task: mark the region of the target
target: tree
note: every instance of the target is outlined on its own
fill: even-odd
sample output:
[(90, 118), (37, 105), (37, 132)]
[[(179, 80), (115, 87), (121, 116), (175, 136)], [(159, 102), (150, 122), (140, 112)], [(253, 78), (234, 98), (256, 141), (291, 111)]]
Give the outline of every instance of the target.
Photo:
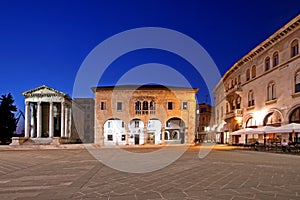
[(0, 140), (2, 144), (6, 144), (7, 140), (10, 140), (13, 135), (13, 134), (16, 129), (16, 120), (15, 116), (13, 112), (16, 112), (17, 110), (16, 106), (14, 104), (14, 100), (10, 92), (8, 95), (2, 95), (0, 99)]

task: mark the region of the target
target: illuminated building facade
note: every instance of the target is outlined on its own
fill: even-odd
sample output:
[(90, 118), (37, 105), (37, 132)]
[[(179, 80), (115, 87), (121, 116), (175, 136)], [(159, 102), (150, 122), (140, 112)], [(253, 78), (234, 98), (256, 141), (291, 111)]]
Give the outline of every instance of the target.
[(95, 115), (94, 132), (95, 144), (106, 145), (132, 145), (155, 144), (189, 144), (193, 142), (195, 132), (196, 112), (196, 100), (195, 96), (198, 89), (178, 87), (167, 87), (159, 85), (146, 85), (142, 86), (128, 85), (122, 86), (105, 86), (92, 88), (95, 95)]
[(224, 75), (214, 90), (216, 96), (215, 107), (215, 125), (220, 136), (222, 135), (224, 143), (243, 143), (248, 142), (252, 139), (260, 143), (264, 143), (268, 140), (273, 141), (277, 139), (283, 140), (284, 139), (295, 142), (299, 141), (300, 134), (296, 133), (280, 134), (259, 134), (230, 136), (229, 133), (243, 128), (257, 128), (265, 126), (280, 126), (295, 122), (300, 124), (300, 56), (299, 52), (300, 34), (300, 14), (268, 38), (235, 63)]

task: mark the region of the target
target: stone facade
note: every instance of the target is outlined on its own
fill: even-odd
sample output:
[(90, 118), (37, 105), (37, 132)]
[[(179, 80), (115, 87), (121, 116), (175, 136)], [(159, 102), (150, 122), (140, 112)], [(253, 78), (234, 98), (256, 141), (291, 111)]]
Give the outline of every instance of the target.
[(95, 94), (95, 144), (115, 145), (136, 144), (144, 144), (148, 143), (152, 144), (175, 143), (179, 143), (190, 144), (194, 138), (196, 122), (196, 102), (195, 95), (199, 89), (175, 87), (166, 87), (158, 85), (147, 85), (143, 86), (125, 85), (127, 86), (96, 87), (92, 89)]
[(203, 103), (199, 104), (197, 104), (197, 135), (196, 140), (197, 138), (199, 142), (208, 141), (210, 142), (215, 140), (215, 135), (212, 131), (211, 129), (213, 124), (213, 110), (211, 105)]
[[(228, 138), (228, 133), (244, 128), (249, 127), (255, 128), (265, 126), (279, 126), (293, 122), (300, 122), (299, 111), (300, 113), (300, 56), (299, 52), (300, 32), (300, 14), (252, 50), (246, 55), (234, 64), (224, 75), (214, 90), (216, 96), (215, 109), (215, 126), (220, 127), (218, 131)], [(262, 135), (251, 135), (262, 144), (266, 138), (274, 140), (274, 137), (286, 139), (296, 142), (300, 136), (296, 133), (291, 134), (283, 134), (270, 136)], [(240, 136), (233, 136), (225, 142), (231, 143), (243, 143), (248, 141), (244, 134)]]
[(84, 133), (83, 142), (86, 143), (93, 143), (94, 141), (94, 99), (92, 98), (74, 98), (74, 102), (75, 102), (80, 105), (84, 112)]

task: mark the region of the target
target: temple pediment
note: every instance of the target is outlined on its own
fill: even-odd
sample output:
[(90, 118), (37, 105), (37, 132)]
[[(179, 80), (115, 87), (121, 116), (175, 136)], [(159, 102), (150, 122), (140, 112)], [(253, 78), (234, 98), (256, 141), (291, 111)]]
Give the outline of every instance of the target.
[(38, 87), (31, 90), (26, 91), (22, 93), (25, 97), (35, 97), (33, 96), (39, 97), (46, 96), (50, 97), (48, 96), (52, 96), (67, 97), (68, 99), (68, 95), (64, 93), (54, 89), (44, 85), (39, 87)]

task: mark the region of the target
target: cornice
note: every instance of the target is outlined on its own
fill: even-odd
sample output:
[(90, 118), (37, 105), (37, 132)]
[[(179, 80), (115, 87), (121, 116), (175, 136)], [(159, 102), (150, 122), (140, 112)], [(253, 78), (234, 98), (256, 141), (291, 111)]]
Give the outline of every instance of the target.
[(289, 22), (269, 37), (253, 49), (239, 60), (225, 73), (222, 79), (222, 81), (226, 81), (228, 77), (242, 66), (253, 59), (260, 55), (272, 46), (291, 33), (297, 28), (299, 28), (300, 24), (300, 14), (294, 18)]

